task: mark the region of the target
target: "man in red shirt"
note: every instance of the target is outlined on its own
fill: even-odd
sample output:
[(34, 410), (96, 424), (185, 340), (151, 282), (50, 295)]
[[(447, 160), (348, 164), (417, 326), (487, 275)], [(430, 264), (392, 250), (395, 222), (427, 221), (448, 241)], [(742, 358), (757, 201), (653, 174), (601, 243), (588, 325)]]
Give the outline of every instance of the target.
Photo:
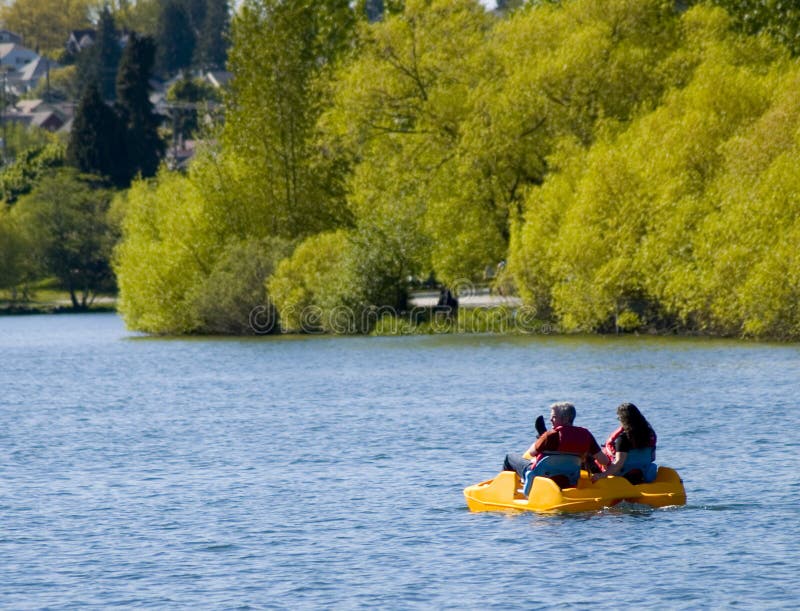
[(538, 458), (546, 454), (563, 453), (579, 455), (585, 464), (592, 457), (601, 465), (607, 465), (609, 461), (608, 457), (603, 453), (591, 432), (584, 428), (573, 425), (576, 414), (575, 406), (571, 403), (561, 402), (550, 405), (551, 414), (550, 420), (554, 428), (542, 434), (526, 452), (533, 460), (513, 454), (507, 454), (503, 466), (503, 470), (517, 472), (523, 481), (526, 471), (534, 467)]

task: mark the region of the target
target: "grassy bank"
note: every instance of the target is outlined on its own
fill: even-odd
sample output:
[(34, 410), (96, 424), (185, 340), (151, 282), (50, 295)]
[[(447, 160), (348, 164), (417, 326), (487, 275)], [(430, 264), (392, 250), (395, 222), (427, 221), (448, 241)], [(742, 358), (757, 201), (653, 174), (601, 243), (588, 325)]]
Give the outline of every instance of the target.
[(15, 296), (10, 290), (0, 290), (0, 315), (40, 314), (86, 312), (110, 312), (116, 310), (116, 294), (100, 294), (95, 299), (86, 309), (77, 309), (73, 308), (69, 292), (55, 288), (38, 288), (23, 296), (18, 292)]

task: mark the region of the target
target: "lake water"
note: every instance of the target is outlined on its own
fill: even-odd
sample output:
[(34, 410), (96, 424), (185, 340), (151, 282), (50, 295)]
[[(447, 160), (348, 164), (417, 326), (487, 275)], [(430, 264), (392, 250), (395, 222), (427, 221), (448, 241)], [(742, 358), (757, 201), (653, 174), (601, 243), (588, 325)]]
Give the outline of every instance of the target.
[[(0, 607), (5, 608), (262, 608), (510, 609), (615, 607), (680, 608), (793, 608), (800, 599), (800, 347), (698, 339), (451, 336), (364, 338), (152, 339), (129, 334), (114, 314), (0, 317)], [(646, 510), (632, 506), (571, 516), (524, 513), (469, 513), (461, 489), (496, 474), (507, 451), (522, 451), (532, 442), (534, 418), (556, 399), (576, 402), (579, 424), (589, 427), (601, 442), (615, 426), (615, 406), (624, 400), (637, 403), (659, 433), (659, 463), (675, 467), (683, 477), (689, 499), (686, 507)]]

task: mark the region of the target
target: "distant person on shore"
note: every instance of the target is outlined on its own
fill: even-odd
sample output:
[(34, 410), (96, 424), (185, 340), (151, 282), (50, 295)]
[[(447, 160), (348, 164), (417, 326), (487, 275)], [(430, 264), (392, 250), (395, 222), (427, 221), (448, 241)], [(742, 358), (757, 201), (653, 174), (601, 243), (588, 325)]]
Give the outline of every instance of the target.
[[(527, 471), (534, 468), (540, 459), (547, 454), (574, 454), (580, 456), (583, 462), (587, 462), (593, 459), (601, 465), (607, 465), (609, 461), (608, 457), (604, 454), (591, 432), (587, 429), (573, 425), (576, 415), (576, 409), (572, 403), (564, 402), (558, 402), (550, 406), (550, 420), (554, 428), (543, 432), (525, 453), (531, 456), (532, 460), (513, 454), (507, 454), (503, 466), (503, 471), (515, 471), (524, 482)], [(541, 427), (537, 424), (537, 429)]]
[(503, 285), (504, 279), (504, 273), (506, 266), (506, 260), (501, 260), (497, 265), (494, 280), (495, 288), (497, 293), (501, 296), (505, 296), (505, 289)]
[(438, 313), (444, 313), (448, 318), (456, 316), (459, 305), (458, 300), (447, 287), (441, 287), (440, 294), (435, 310)]
[(610, 435), (604, 446), (603, 451), (611, 463), (600, 473), (592, 477), (595, 480), (612, 475), (622, 475), (636, 485), (648, 479), (648, 468), (655, 459), (656, 451), (657, 436), (654, 430), (638, 408), (632, 403), (621, 403), (617, 409), (617, 416), (621, 425)]

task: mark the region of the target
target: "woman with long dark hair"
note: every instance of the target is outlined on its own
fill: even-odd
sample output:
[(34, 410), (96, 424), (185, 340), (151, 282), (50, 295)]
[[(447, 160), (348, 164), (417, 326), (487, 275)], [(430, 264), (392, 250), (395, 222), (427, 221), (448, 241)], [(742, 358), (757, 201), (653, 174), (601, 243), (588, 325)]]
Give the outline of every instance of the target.
[(606, 442), (603, 450), (611, 462), (602, 473), (594, 476), (595, 480), (602, 477), (613, 475), (622, 475), (637, 485), (654, 477), (654, 470), (649, 468), (655, 459), (657, 437), (655, 432), (647, 420), (633, 403), (623, 403), (617, 407), (617, 416), (620, 422), (620, 427), (614, 431)]

